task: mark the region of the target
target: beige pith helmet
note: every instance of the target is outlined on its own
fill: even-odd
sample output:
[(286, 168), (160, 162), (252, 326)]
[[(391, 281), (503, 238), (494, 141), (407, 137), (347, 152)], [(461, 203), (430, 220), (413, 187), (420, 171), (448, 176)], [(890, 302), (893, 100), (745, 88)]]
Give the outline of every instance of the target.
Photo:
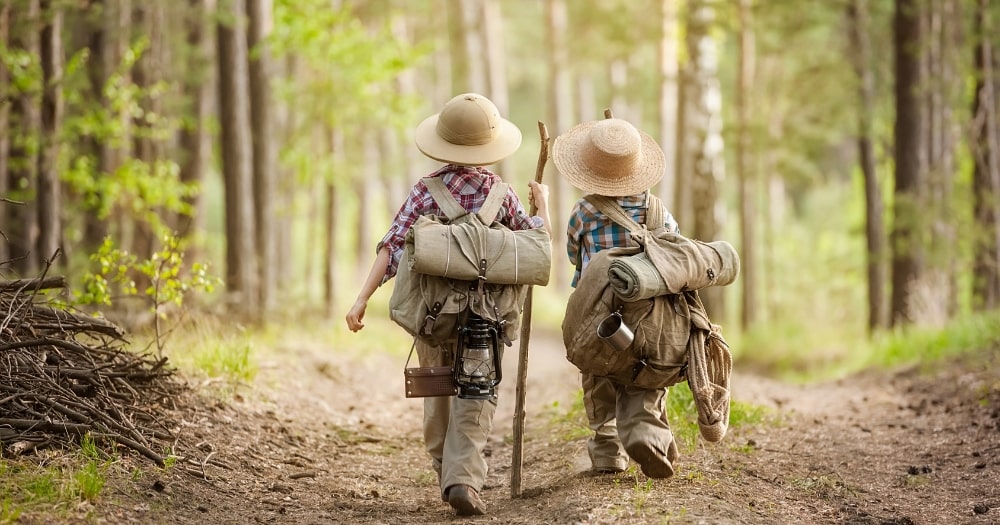
[(473, 166), (480, 166), (494, 164), (513, 154), (521, 144), (521, 132), (513, 123), (501, 117), (497, 108), (487, 97), (474, 93), (466, 93), (454, 97), (444, 106), (440, 113), (430, 116), (416, 127), (415, 139), (418, 149), (428, 157), (445, 163)]
[(665, 160), (663, 151), (652, 137), (640, 131), (627, 121), (615, 117), (578, 124), (555, 139), (551, 156), (559, 172), (574, 186), (585, 192), (614, 197), (633, 195), (645, 191), (660, 181), (665, 174)]

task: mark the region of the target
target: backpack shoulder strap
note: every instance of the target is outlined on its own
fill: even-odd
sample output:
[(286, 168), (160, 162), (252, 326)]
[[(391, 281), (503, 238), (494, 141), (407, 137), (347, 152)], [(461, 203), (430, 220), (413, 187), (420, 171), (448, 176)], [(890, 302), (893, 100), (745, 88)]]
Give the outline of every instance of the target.
[(585, 195), (584, 198), (597, 208), (600, 212), (607, 216), (614, 222), (627, 229), (632, 233), (636, 233), (641, 231), (643, 227), (628, 215), (616, 201), (610, 197), (595, 194)]
[(649, 193), (647, 199), (647, 204), (646, 225), (651, 230), (655, 230), (658, 228), (664, 227), (665, 221), (665, 217), (664, 208), (660, 199), (651, 193)]
[(423, 181), (428, 189), (432, 198), (442, 211), (450, 220), (454, 220), (468, 213), (453, 196), (444, 183), (439, 177), (423, 177)]
[[(618, 224), (632, 232), (640, 231), (643, 227), (630, 217), (613, 198), (592, 194), (584, 197), (600, 211)], [(664, 226), (665, 216), (661, 200), (650, 192), (647, 197), (647, 209), (645, 225), (651, 231)]]
[(504, 199), (509, 189), (509, 184), (504, 182), (495, 185), (491, 190), (487, 198), (478, 213), (479, 217), (483, 224), (490, 225), (494, 222), (503, 204)]

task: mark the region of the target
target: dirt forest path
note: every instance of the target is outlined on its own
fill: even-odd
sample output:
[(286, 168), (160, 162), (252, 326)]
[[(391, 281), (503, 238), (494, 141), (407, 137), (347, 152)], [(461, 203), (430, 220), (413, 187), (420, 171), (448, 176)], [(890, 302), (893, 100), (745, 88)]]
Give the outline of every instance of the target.
[(420, 440), (421, 401), (403, 398), (399, 355), (370, 355), (347, 359), (330, 347), (295, 344), (272, 352), (283, 357), (265, 362), (252, 395), (199, 408), (185, 420), (184, 434), (211, 458), (203, 464), (205, 479), (169, 469), (161, 479), (145, 480), (150, 490), (118, 501), (112, 509), (103, 509), (107, 522), (202, 523), (357, 523), (361, 524), (454, 523), (563, 524), (643, 523), (690, 523), (995, 524), (1000, 523), (1000, 354), (996, 349), (928, 375), (906, 370), (805, 387), (784, 384), (734, 370), (733, 398), (773, 408), (774, 422), (731, 430), (721, 444), (684, 446), (677, 477), (651, 481), (633, 470), (617, 475), (591, 475), (584, 440), (555, 419), (569, 410), (579, 389), (577, 371), (566, 361), (556, 333), (533, 333), (528, 372), (526, 436), (522, 477), (523, 498), (511, 500), (509, 484), (517, 345), (505, 358), (505, 376), (488, 459), (490, 470), (483, 496), (489, 508), (487, 517), (457, 518), (437, 494), (436, 480)]

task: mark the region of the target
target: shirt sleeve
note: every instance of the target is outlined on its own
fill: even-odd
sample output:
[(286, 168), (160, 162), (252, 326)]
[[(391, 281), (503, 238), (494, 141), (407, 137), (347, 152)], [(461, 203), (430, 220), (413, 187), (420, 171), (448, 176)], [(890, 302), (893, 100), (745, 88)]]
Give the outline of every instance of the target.
[(394, 218), (388, 231), (376, 246), (376, 254), (384, 247), (389, 248), (390, 256), (385, 275), (382, 281), (382, 285), (396, 275), (404, 247), (406, 233), (422, 212), (425, 203), (422, 197), (426, 192), (422, 187), (424, 182), (418, 182), (413, 188)]
[(571, 263), (575, 268), (575, 272), (573, 282), (574, 287), (583, 265), (582, 240), (585, 223), (581, 204), (578, 200), (571, 211), (567, 227), (567, 236), (566, 253)]
[(512, 230), (522, 230), (542, 227), (543, 223), (542, 218), (535, 216), (529, 216), (517, 195), (512, 186), (507, 191), (502, 208), (503, 212), (500, 222)]

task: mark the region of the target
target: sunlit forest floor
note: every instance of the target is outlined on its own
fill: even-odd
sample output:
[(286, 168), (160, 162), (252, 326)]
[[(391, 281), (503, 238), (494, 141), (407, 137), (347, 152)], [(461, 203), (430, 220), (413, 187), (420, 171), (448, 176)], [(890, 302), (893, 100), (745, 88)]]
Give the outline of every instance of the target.
[[(489, 455), (490, 470), (483, 496), (488, 506), (488, 516), (458, 519), (438, 495), (436, 479), (420, 439), (421, 400), (403, 398), (400, 349), (384, 352), (355, 348), (335, 348), (309, 340), (279, 342), (265, 352), (255, 381), (226, 396), (213, 395), (211, 381), (192, 381), (195, 393), (179, 410), (179, 451), (200, 459), (185, 466), (112, 476), (100, 499), (70, 512), (66, 522), (129, 523), (350, 523), (371, 524), (482, 522), (519, 524), (690, 523), (830, 523), (865, 524), (999, 523), (1000, 511), (1000, 348), (990, 348), (928, 371), (915, 368), (866, 372), (833, 382), (794, 385), (734, 370), (733, 399), (766, 407), (766, 417), (759, 423), (735, 424), (721, 444), (684, 440), (676, 477), (665, 480), (649, 480), (634, 467), (618, 475), (590, 474), (575, 369), (567, 362), (557, 334), (540, 331), (533, 335), (528, 369), (527, 412), (521, 499), (510, 497), (511, 449), (516, 353), (508, 354)], [(49, 523), (53, 516), (30, 512), (20, 517), (20, 523)], [(694, 418), (694, 414), (670, 414), (671, 419)]]

